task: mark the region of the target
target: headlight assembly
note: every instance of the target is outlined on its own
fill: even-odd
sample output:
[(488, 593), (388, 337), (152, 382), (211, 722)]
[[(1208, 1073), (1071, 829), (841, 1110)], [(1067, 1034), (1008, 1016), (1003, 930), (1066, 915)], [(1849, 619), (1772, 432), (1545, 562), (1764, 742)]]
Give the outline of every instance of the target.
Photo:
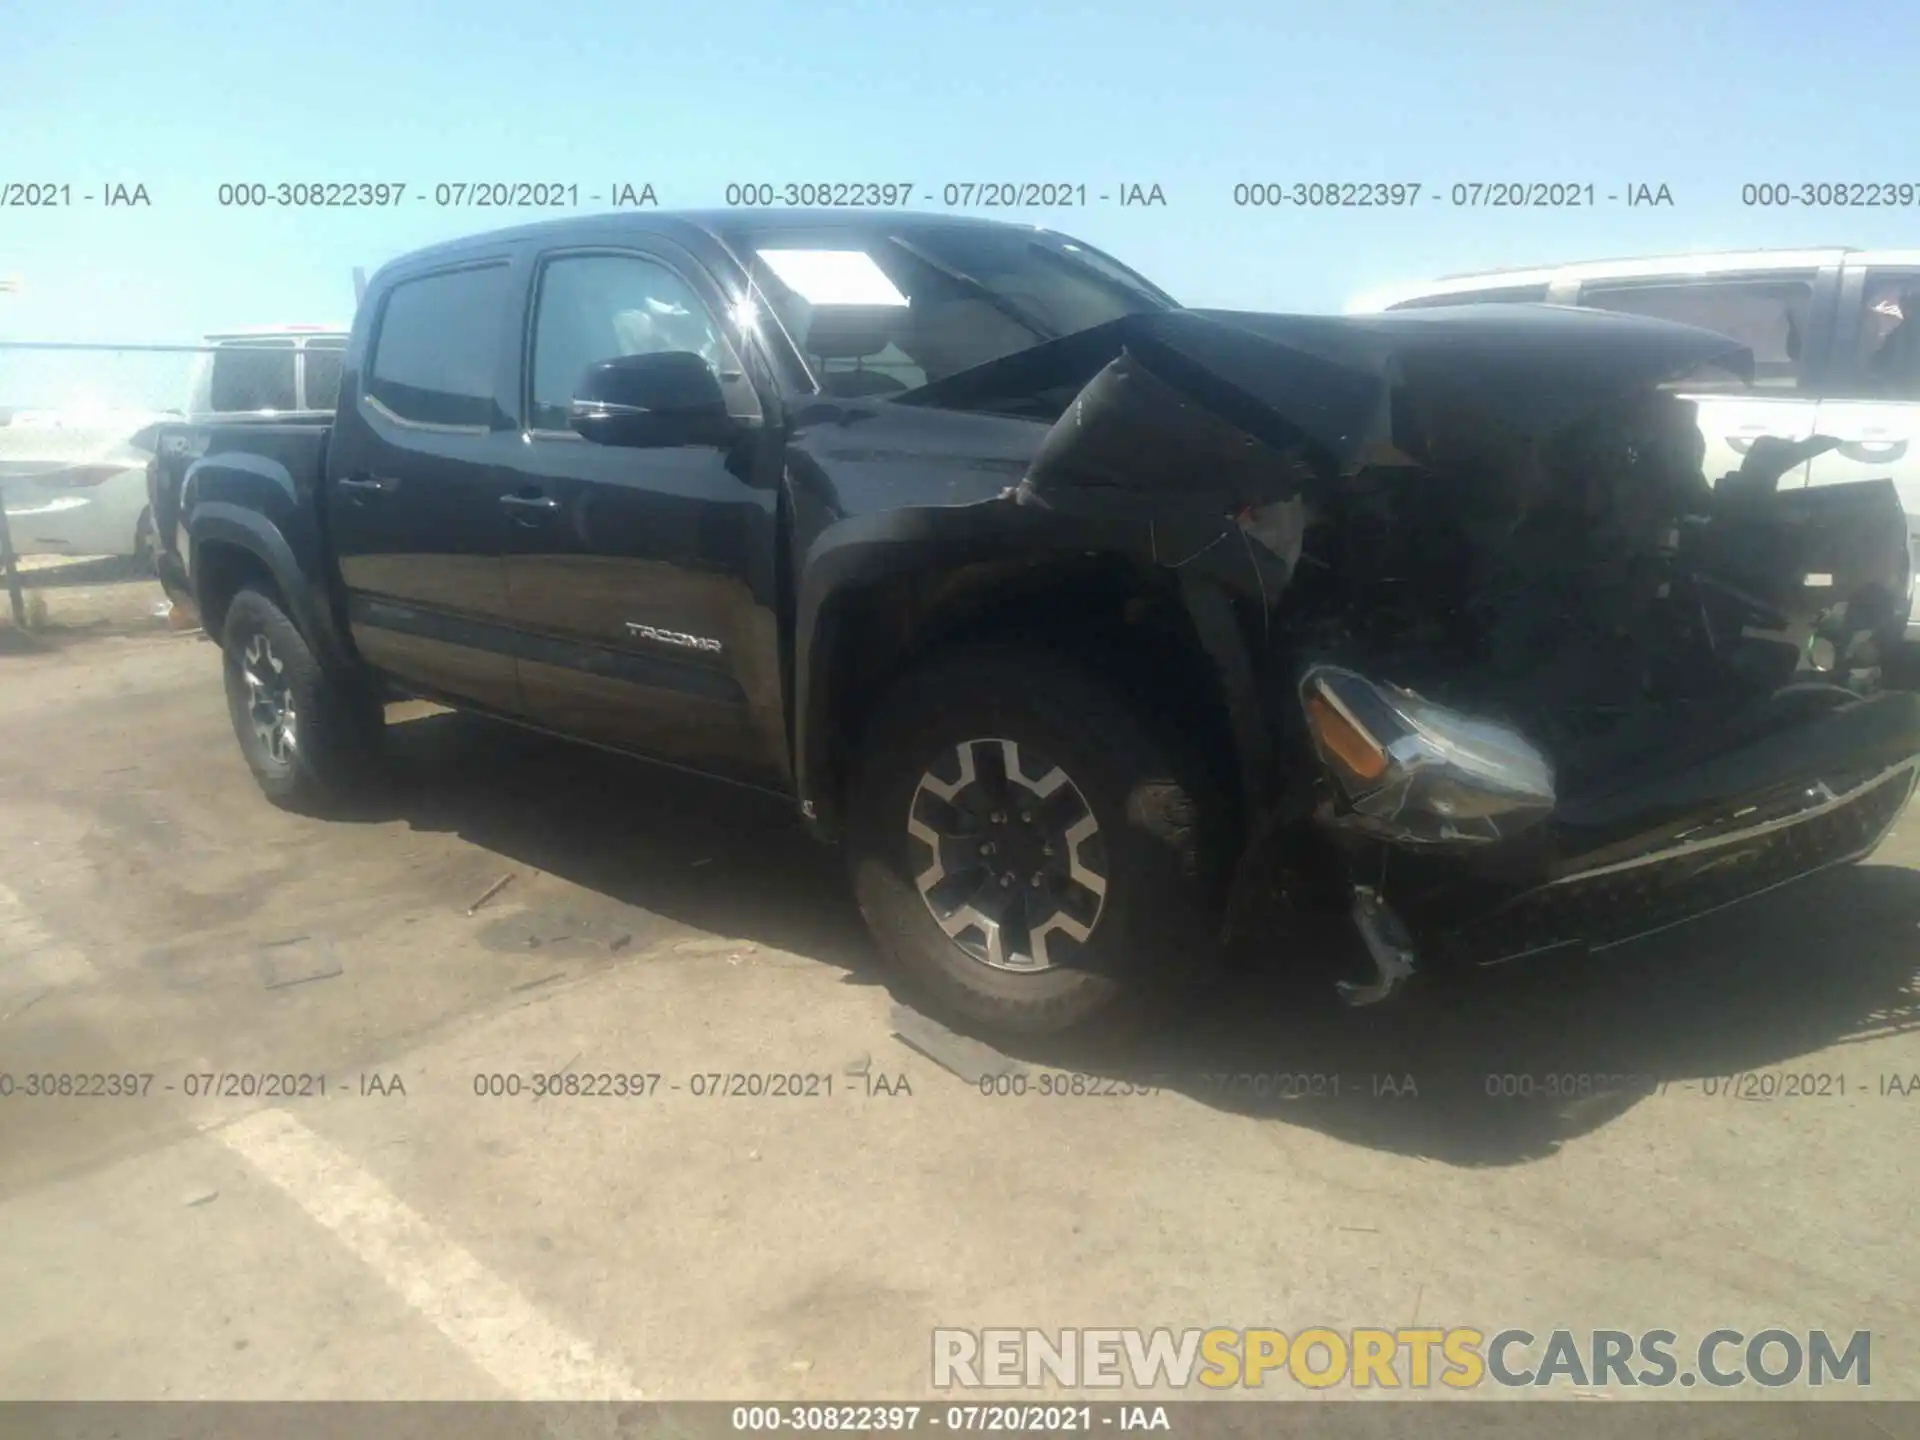
[(1306, 671), (1298, 691), (1317, 753), (1347, 803), (1340, 822), (1400, 843), (1436, 845), (1490, 843), (1510, 836), (1542, 820), (1556, 804), (1552, 764), (1521, 734), (1500, 723), (1461, 714), (1398, 687), (1372, 681), (1339, 667), (1320, 665)]

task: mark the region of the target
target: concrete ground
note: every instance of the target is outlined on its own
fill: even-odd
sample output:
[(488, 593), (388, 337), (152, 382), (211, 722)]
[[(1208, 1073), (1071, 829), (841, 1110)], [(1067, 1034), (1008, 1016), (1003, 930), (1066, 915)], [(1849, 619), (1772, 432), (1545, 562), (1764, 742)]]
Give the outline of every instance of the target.
[[(1375, 1012), (1339, 1013), (1271, 956), (1207, 1008), (1102, 1072), (1156, 1093), (1040, 1095), (1049, 1055), (1021, 1056), (1027, 1095), (983, 1096), (973, 1051), (904, 1017), (868, 948), (835, 866), (777, 806), (455, 716), (395, 711), (396, 786), (381, 810), (353, 823), (296, 819), (258, 797), (229, 732), (213, 647), (152, 620), (153, 587), (83, 603), (47, 588), (74, 623), (0, 658), (0, 1073), (0, 1353), (0, 1398), (926, 1397), (934, 1326), (1441, 1326), (1873, 1331), (1873, 1397), (1920, 1400), (1920, 1262), (1914, 1198), (1920, 1127), (1920, 1064), (1920, 820), (1909, 814), (1875, 859), (1594, 964), (1545, 966)], [(132, 1097), (32, 1098), (29, 1075), (133, 1075)], [(1736, 1072), (1829, 1077), (1805, 1098), (1727, 1099)], [(1656, 1088), (1549, 1100), (1550, 1076), (1645, 1075)], [(801, 1096), (711, 1094), (734, 1075), (800, 1075)], [(531, 1097), (535, 1075), (645, 1095)], [(304, 1093), (263, 1098), (259, 1075)]]
[(24, 634), (13, 627), (11, 598), (0, 584), (0, 655), (27, 649), (45, 649), (110, 635), (147, 634), (165, 628), (167, 603), (148, 570), (132, 557), (73, 557), (49, 555), (21, 557), (16, 561), (27, 628)]

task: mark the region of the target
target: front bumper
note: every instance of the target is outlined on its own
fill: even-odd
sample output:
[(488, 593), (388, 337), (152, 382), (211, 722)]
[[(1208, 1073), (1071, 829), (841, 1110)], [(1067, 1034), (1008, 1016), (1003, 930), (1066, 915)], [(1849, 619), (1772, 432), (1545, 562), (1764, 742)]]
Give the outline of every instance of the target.
[(1560, 950), (1598, 952), (1682, 924), (1871, 853), (1899, 818), (1920, 780), (1920, 755), (1877, 771), (1853, 776), (1839, 787), (1821, 780), (1777, 796), (1743, 816), (1727, 816), (1652, 853), (1569, 873), (1523, 895), (1449, 937), (1447, 949), (1482, 966)]
[(134, 553), (135, 522), (119, 523), (120, 517), (90, 494), (53, 497), (36, 496), (17, 502), (10, 500), (5, 513), (17, 555), (124, 555)]
[(144, 471), (130, 467), (102, 483), (74, 489), (54, 488), (17, 475), (3, 485), (8, 526), (17, 555), (127, 556), (136, 553), (139, 521), (145, 505)]
[(1373, 981), (1341, 987), (1350, 1004), (1383, 999), (1419, 970), (1483, 967), (1552, 952), (1595, 953), (1685, 923), (1873, 852), (1920, 787), (1920, 695), (1895, 691), (1858, 699), (1835, 687), (1802, 684), (1782, 691), (1763, 707), (1732, 717), (1677, 721), (1656, 748), (1638, 748), (1639, 761), (1556, 805), (1544, 822), (1495, 844), (1450, 847), (1377, 841), (1350, 850), (1347, 871), (1355, 886), (1353, 919), (1374, 966)]

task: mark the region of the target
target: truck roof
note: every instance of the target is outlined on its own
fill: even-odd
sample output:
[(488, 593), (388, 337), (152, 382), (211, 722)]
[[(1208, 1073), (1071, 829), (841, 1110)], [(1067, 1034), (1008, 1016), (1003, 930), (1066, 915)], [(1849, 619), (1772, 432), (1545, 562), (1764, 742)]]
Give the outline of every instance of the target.
[(477, 249), (581, 230), (602, 234), (621, 229), (682, 241), (702, 237), (725, 239), (794, 228), (862, 230), (881, 226), (896, 233), (955, 228), (1015, 230), (1051, 234), (1050, 227), (980, 217), (898, 209), (827, 208), (823, 209), (758, 208), (609, 211), (528, 223), (445, 241), (408, 252), (382, 266), (375, 279), (394, 266), (462, 255)]
[(209, 333), (203, 338), (210, 343), (267, 337), (317, 335), (345, 335), (349, 333), (350, 326), (335, 324), (282, 324), (238, 328)]
[(1824, 257), (1857, 253), (1857, 247), (1834, 246), (1830, 247), (1787, 247), (1676, 252), (1647, 256), (1613, 256), (1549, 265), (1510, 266), (1451, 273), (1436, 278), (1441, 281), (1479, 280), (1537, 273), (1552, 273), (1589, 267), (1671, 270), (1699, 267), (1711, 269), (1735, 266), (1743, 268), (1758, 261), (1787, 265), (1799, 263), (1809, 256)]
[(1914, 251), (1884, 251), (1845, 246), (1699, 251), (1575, 261), (1549, 265), (1503, 267), (1444, 275), (1430, 280), (1383, 286), (1360, 295), (1347, 307), (1350, 314), (1381, 310), (1411, 299), (1508, 286), (1544, 285), (1560, 280), (1627, 279), (1673, 275), (1709, 275), (1742, 271), (1813, 268), (1845, 261), (1869, 264), (1914, 264)]

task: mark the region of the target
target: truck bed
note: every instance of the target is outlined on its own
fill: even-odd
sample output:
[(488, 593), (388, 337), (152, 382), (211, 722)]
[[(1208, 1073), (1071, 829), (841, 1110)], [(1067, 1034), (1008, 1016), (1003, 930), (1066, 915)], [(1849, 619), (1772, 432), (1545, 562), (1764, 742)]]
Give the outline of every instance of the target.
[(199, 604), (194, 584), (192, 547), (187, 541), (188, 521), (195, 513), (214, 514), (225, 506), (261, 514), (276, 522), (286, 536), (307, 536), (317, 543), (320, 532), (319, 498), (332, 417), (299, 418), (271, 417), (225, 419), (211, 424), (183, 423), (158, 427), (147, 475), (149, 501), (154, 522), (157, 570), (163, 589), (177, 608), (198, 624)]

